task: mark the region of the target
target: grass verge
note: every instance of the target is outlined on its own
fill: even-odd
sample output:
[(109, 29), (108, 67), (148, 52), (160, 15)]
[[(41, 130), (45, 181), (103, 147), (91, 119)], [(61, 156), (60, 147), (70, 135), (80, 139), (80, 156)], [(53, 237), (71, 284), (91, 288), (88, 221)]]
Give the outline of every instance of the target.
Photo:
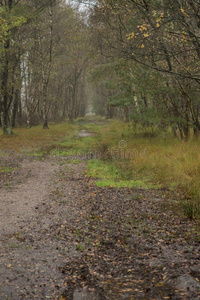
[(111, 152), (106, 151), (115, 161), (115, 165), (120, 167), (124, 172), (124, 174), (130, 174), (136, 180), (153, 183), (153, 185), (171, 189), (175, 189), (184, 200), (182, 203), (184, 213), (191, 218), (199, 217), (200, 215), (200, 159), (200, 140), (192, 140), (185, 143), (174, 138), (170, 134), (164, 133), (166, 134), (161, 133), (157, 135), (150, 135), (134, 134), (130, 124), (124, 124), (118, 121), (113, 121), (110, 125), (102, 134), (101, 147), (105, 149), (111, 149)]

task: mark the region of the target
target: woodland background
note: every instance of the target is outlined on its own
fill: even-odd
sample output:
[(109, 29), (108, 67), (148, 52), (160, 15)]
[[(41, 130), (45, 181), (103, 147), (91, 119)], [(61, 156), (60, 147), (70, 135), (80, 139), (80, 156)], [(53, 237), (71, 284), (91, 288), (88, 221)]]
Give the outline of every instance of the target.
[(178, 138), (187, 140), (191, 136), (198, 135), (200, 128), (199, 114), (200, 56), (200, 9), (199, 0), (157, 0), (132, 0), (124, 1), (116, 0), (82, 1), (81, 10), (77, 1), (67, 3), (62, 0), (1, 0), (0, 5), (0, 98), (1, 124), (4, 134), (10, 134), (15, 126), (30, 126), (42, 123), (44, 128), (48, 128), (48, 121), (58, 122), (67, 118), (72, 120), (83, 115), (87, 112), (91, 112), (111, 118), (119, 117), (123, 120), (132, 122), (134, 129), (140, 127), (143, 131), (171, 130)]

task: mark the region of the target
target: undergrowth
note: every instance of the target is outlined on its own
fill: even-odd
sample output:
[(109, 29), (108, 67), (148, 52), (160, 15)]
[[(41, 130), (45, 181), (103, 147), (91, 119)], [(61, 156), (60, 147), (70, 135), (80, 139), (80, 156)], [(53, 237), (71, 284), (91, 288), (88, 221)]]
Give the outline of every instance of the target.
[[(125, 156), (123, 160), (116, 159), (115, 165), (119, 165), (125, 174), (131, 174), (144, 182), (152, 182), (157, 186), (176, 190), (182, 197), (185, 201), (181, 203), (185, 214), (191, 218), (200, 217), (200, 180), (200, 140), (191, 140), (186, 142), (180, 141), (174, 138), (169, 134), (165, 133), (166, 134), (161, 133), (153, 136), (149, 135), (143, 136), (143, 134), (135, 134), (129, 124), (124, 124), (118, 121), (113, 121), (103, 134), (102, 144), (107, 145), (107, 148), (115, 148)], [(120, 147), (120, 142), (124, 147)], [(132, 152), (132, 156), (128, 155)]]

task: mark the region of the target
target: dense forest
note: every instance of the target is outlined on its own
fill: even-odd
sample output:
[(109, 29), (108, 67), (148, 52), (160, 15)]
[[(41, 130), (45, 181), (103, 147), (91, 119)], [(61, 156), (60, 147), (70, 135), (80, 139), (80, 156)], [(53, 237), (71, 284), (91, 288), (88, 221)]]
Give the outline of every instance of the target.
[(1, 25), (0, 38), (1, 42), (0, 47), (1, 89), (1, 125), (5, 134), (10, 134), (13, 127), (21, 125), (30, 127), (35, 124), (43, 122), (43, 127), (48, 129), (48, 120), (57, 121), (66, 118), (73, 119), (84, 114), (85, 110), (85, 74), (91, 58), (91, 52), (88, 41), (89, 37), (88, 30), (83, 17), (76, 11), (62, 1), (16, 1), (1, 1), (0, 7)]
[(42, 123), (44, 128), (48, 128), (48, 121), (58, 122), (67, 118), (72, 120), (91, 111), (109, 118), (118, 117), (126, 121), (131, 121), (135, 127), (140, 126), (145, 130), (150, 128), (153, 132), (157, 130), (166, 130), (170, 128), (174, 135), (181, 139), (187, 139), (192, 135), (198, 135), (200, 128), (199, 112), (200, 72), (200, 11), (199, 0), (186, 1), (182, 0), (133, 0), (123, 1), (119, 0), (75, 1), (68, 3), (62, 0), (20, 0), (1, 0), (0, 5), (0, 100), (1, 124), (4, 134), (11, 134), (15, 126), (30, 126)]

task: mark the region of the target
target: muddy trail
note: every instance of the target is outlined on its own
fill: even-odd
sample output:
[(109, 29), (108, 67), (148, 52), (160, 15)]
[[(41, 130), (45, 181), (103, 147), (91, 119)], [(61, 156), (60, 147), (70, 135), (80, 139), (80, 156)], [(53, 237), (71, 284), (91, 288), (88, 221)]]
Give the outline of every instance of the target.
[(47, 156), (42, 158), (27, 156), (14, 155), (1, 157), (2, 162), (19, 167), (8, 176), (1, 174), (0, 207), (0, 300), (37, 299), (71, 300), (136, 299), (200, 299), (200, 237), (194, 224), (178, 213), (172, 204), (175, 199), (176, 195), (166, 190), (150, 190), (119, 188), (100, 188), (95, 185), (95, 179), (86, 176), (85, 171), (87, 161), (81, 160), (75, 163), (69, 158)]

